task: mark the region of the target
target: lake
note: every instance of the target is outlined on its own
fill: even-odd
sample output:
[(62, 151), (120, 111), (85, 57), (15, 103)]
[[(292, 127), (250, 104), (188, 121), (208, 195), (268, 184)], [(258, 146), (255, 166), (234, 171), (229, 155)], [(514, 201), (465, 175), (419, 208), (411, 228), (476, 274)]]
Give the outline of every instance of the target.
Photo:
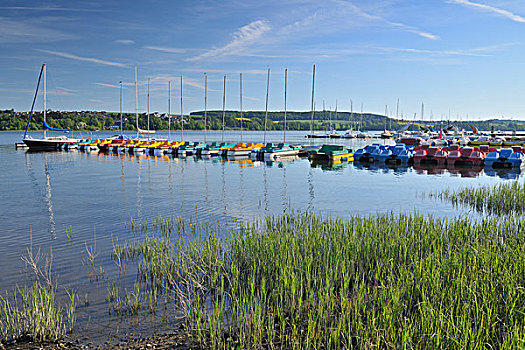
[[(268, 216), (291, 212), (314, 212), (327, 216), (347, 218), (353, 215), (372, 215), (378, 213), (424, 213), (435, 217), (480, 216), (468, 210), (428, 197), (429, 192), (495, 183), (522, 177), (521, 171), (494, 171), (459, 169), (365, 167), (348, 163), (330, 167), (312, 164), (306, 159), (271, 162), (252, 161), (248, 159), (230, 160), (220, 158), (202, 159), (195, 157), (182, 158), (162, 156), (85, 153), (80, 151), (35, 153), (14, 149), (14, 143), (21, 140), (23, 132), (0, 132), (0, 159), (3, 165), (0, 175), (1, 213), (2, 223), (0, 253), (0, 292), (4, 294), (18, 285), (30, 284), (34, 277), (22, 260), (32, 242), (32, 249), (52, 258), (53, 274), (62, 299), (68, 290), (78, 295), (76, 336), (96, 342), (112, 338), (121, 339), (127, 334), (147, 334), (168, 329), (176, 319), (175, 312), (168, 312), (161, 317), (144, 315), (132, 319), (109, 314), (106, 298), (109, 284), (118, 278), (124, 289), (131, 288), (136, 279), (136, 272), (131, 265), (122, 273), (110, 256), (117, 238), (119, 243), (144, 238), (130, 229), (130, 221), (153, 223), (157, 217), (177, 217), (209, 223), (225, 238), (242, 223), (248, 223)], [(344, 144), (356, 150), (368, 143), (385, 141), (375, 140), (315, 140), (316, 145), (325, 142)], [(304, 132), (288, 132), (287, 143), (308, 143)], [(263, 132), (243, 132), (243, 141), (263, 141)], [(204, 140), (203, 132), (185, 131), (186, 140)], [(283, 136), (281, 132), (267, 132), (266, 142), (280, 142)], [(221, 131), (207, 132), (207, 141), (221, 141)], [(227, 131), (224, 141), (240, 141), (240, 133)], [(109, 137), (112, 133), (84, 133), (82, 137)], [(179, 137), (179, 131), (170, 133), (173, 140)], [(162, 132), (157, 137), (167, 137), (168, 133)], [(41, 136), (40, 132), (32, 132), (33, 137)]]

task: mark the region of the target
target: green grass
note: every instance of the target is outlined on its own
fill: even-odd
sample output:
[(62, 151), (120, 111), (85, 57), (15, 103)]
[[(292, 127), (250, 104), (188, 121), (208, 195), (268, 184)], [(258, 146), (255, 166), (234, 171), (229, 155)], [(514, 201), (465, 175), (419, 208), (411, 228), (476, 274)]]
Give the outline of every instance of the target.
[(57, 303), (55, 299), (56, 295), (54, 288), (50, 287), (44, 287), (36, 283), (28, 288), (24, 287), (18, 288), (11, 293), (7, 293), (4, 297), (0, 295), (0, 343), (4, 343), (23, 339), (35, 341), (56, 341), (72, 331), (75, 321), (75, 294), (69, 294), (70, 302), (66, 309), (62, 309)]
[(496, 215), (521, 214), (525, 213), (525, 183), (517, 181), (503, 182), (493, 186), (486, 185), (473, 188), (465, 188), (454, 192), (446, 190), (430, 195), (451, 202), (455, 205), (463, 205), (468, 206), (479, 212)]
[[(229, 240), (218, 239), (212, 232), (201, 232), (199, 228), (190, 224), (190, 235), (166, 233), (158, 238), (148, 238), (133, 247), (134, 254), (125, 254), (136, 261), (142, 288), (171, 296), (185, 323), (184, 331), (204, 348), (272, 348), (303, 349), (351, 348), (468, 349), (493, 348), (503, 349), (525, 347), (525, 230), (525, 217), (513, 217), (505, 219), (488, 218), (476, 223), (464, 218), (450, 221), (407, 215), (387, 215), (368, 217), (352, 217), (345, 221), (308, 215), (288, 215), (268, 219), (264, 222), (243, 228)], [(184, 232), (180, 223), (175, 232)]]

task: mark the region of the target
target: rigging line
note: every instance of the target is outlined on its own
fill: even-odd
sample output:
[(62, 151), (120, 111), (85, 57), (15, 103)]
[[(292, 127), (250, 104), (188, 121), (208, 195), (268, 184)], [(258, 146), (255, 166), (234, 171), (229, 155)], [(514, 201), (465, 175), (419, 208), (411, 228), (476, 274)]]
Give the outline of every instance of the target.
[[(64, 105), (57, 90), (57, 87), (56, 80), (55, 80), (53, 72), (50, 73), (48, 70), (47, 75), (47, 76), (51, 78), (51, 82), (53, 85), (53, 86), (55, 92), (55, 96), (58, 101), (58, 103), (60, 106), (64, 106)], [(49, 97), (48, 100), (49, 102)], [(57, 109), (58, 111), (58, 108)]]

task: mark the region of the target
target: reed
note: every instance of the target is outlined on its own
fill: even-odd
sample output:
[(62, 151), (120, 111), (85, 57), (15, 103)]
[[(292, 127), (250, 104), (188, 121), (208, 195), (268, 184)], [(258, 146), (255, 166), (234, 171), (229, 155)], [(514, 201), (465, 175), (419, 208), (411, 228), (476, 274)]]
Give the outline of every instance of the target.
[(455, 205), (466, 205), (479, 212), (495, 215), (518, 214), (523, 214), (525, 211), (525, 183), (517, 181), (499, 183), (493, 186), (487, 185), (474, 188), (465, 188), (455, 192), (448, 190), (430, 194), (440, 199), (449, 201)]
[(264, 222), (242, 227), (228, 240), (218, 239), (214, 232), (200, 232), (205, 226), (179, 224), (175, 235), (167, 233), (156, 238), (147, 237), (131, 256), (137, 264), (142, 289), (172, 296), (184, 322), (187, 334), (203, 348), (280, 348), (301, 349), (338, 348), (397, 348), (436, 349), (517, 348), (522, 345), (525, 328), (525, 245), (524, 217), (495, 218), (490, 217), (474, 223), (469, 219), (436, 219), (415, 215), (385, 215), (366, 217), (351, 217), (346, 220), (326, 219), (310, 214), (295, 214), (269, 218)]
[(5, 297), (0, 295), (0, 343), (5, 343), (23, 339), (35, 341), (55, 341), (60, 339), (68, 333), (72, 331), (75, 321), (75, 294), (69, 294), (69, 304), (64, 310), (56, 303), (56, 294), (54, 288), (41, 286), (38, 282), (29, 288), (25, 287), (16, 288), (12, 293), (6, 293)]

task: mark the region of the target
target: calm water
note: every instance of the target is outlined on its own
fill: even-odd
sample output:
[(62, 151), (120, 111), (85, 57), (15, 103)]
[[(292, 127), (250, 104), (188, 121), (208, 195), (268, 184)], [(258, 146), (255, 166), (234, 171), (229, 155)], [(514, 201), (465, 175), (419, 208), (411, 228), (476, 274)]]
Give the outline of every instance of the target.
[[(347, 217), (354, 214), (367, 215), (378, 213), (426, 213), (436, 217), (477, 216), (471, 212), (428, 198), (425, 194), (442, 189), (451, 189), (505, 181), (522, 176), (517, 172), (489, 172), (467, 169), (459, 170), (370, 167), (342, 164), (333, 168), (313, 165), (306, 159), (278, 162), (254, 162), (250, 160), (233, 160), (120, 155), (76, 152), (31, 153), (15, 150), (13, 144), (21, 139), (21, 132), (0, 132), (0, 160), (3, 165), (0, 180), (1, 207), (0, 292), (4, 293), (17, 285), (30, 284), (31, 276), (21, 259), (30, 245), (30, 231), (32, 235), (33, 249), (48, 254), (52, 248), (54, 274), (61, 294), (70, 289), (79, 295), (77, 336), (88, 335), (91, 339), (106, 340), (110, 335), (119, 338), (129, 332), (151, 333), (155, 329), (161, 331), (165, 328), (159, 319), (152, 323), (149, 318), (120, 320), (108, 315), (108, 306), (105, 300), (109, 283), (118, 277), (118, 269), (111, 259), (112, 239), (118, 238), (120, 243), (141, 238), (124, 227), (131, 218), (152, 222), (157, 216), (195, 218), (213, 223), (220, 221), (223, 235), (228, 235), (228, 229), (235, 229), (238, 221), (247, 222), (270, 215), (293, 211), (312, 211), (327, 216)], [(294, 132), (287, 134), (287, 143), (307, 143), (305, 133)], [(131, 286), (136, 278), (131, 267), (122, 278), (123, 286)], [(246, 132), (243, 136), (245, 141), (263, 141), (262, 132)], [(203, 140), (203, 132), (185, 132), (186, 140)], [(282, 133), (267, 133), (267, 141), (282, 141)], [(339, 140), (355, 149), (364, 145), (363, 141)], [(240, 133), (226, 132), (225, 141), (239, 141)], [(95, 251), (94, 272), (88, 261), (88, 250)], [(221, 139), (221, 132), (210, 132), (207, 136), (209, 141)], [(111, 133), (87, 134), (83, 137), (105, 137)], [(67, 238), (66, 229), (71, 230), (71, 238)]]

